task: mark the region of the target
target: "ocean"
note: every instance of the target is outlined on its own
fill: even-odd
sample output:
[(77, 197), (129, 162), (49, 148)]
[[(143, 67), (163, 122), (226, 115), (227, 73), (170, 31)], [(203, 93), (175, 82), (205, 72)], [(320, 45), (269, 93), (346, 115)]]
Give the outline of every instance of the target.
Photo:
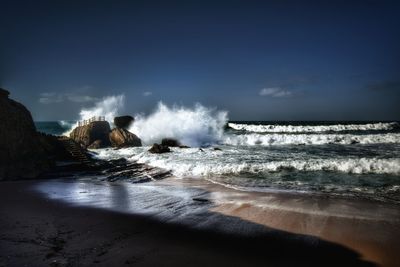
[[(101, 149), (94, 151), (98, 159), (114, 159), (123, 157), (130, 160), (169, 170), (177, 177), (183, 178), (187, 177), (203, 179), (238, 190), (262, 192), (286, 192), (302, 194), (319, 194), (327, 196), (356, 197), (400, 204), (400, 122), (279, 122), (257, 121), (230, 121), (227, 125), (223, 118), (213, 120), (203, 111), (201, 117), (190, 118), (187, 113), (182, 117), (188, 120), (188, 125), (184, 124), (176, 115), (174, 121), (157, 117), (138, 118), (130, 130), (142, 138), (144, 147), (117, 149)], [(174, 137), (192, 148), (171, 148), (173, 153), (159, 154), (152, 154), (147, 151), (153, 142), (159, 142), (162, 137)], [(59, 135), (68, 131), (75, 121), (60, 121), (58, 122), (36, 122), (38, 131)], [(157, 126), (163, 130), (157, 130)]]

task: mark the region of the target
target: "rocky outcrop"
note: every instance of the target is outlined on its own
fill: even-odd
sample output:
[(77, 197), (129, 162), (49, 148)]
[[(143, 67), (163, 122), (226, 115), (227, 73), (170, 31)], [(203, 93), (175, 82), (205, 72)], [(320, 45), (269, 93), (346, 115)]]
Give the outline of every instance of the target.
[(0, 180), (12, 180), (24, 178), (34, 178), (51, 167), (52, 162), (48, 157), (45, 150), (41, 144), (40, 138), (37, 132), (30, 112), (21, 104), (9, 98), (9, 92), (0, 88), (0, 176)]
[(103, 144), (102, 140), (97, 140), (95, 141), (90, 145), (86, 148), (91, 149), (97, 149), (105, 147)]
[(111, 130), (109, 123), (106, 121), (94, 121), (85, 125), (76, 127), (70, 134), (70, 138), (79, 144), (84, 148), (88, 148), (90, 146), (96, 141), (97, 143), (101, 142), (101, 147), (106, 147), (110, 145), (109, 134)]
[(171, 152), (170, 148), (167, 146), (165, 146), (161, 144), (154, 143), (153, 145), (148, 151), (155, 154), (159, 154), (164, 153)]
[(181, 146), (180, 142), (178, 140), (171, 138), (164, 138), (163, 140), (162, 138), (161, 145), (171, 147), (177, 147)]
[(119, 147), (117, 148), (125, 147), (129, 147), (142, 146), (140, 138), (139, 138), (134, 134), (125, 129), (121, 128), (114, 128), (109, 134), (109, 139), (113, 147)]
[(126, 116), (122, 116), (116, 117), (114, 119), (114, 125), (118, 128), (128, 129), (130, 125), (131, 125), (134, 120), (135, 119), (131, 116), (127, 115)]

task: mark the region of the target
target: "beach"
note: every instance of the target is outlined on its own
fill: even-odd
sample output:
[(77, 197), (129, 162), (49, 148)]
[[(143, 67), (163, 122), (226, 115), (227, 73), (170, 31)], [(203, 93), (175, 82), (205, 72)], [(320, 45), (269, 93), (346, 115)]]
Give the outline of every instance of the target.
[(326, 198), (315, 195), (296, 195), (284, 193), (264, 193), (242, 192), (214, 184), (205, 180), (169, 178), (161, 181), (141, 184), (97, 182), (73, 179), (3, 182), (0, 191), (0, 225), (2, 232), (0, 239), (0, 266), (127, 266), (131, 265), (148, 266), (299, 266), (395, 266), (399, 258), (397, 253), (400, 243), (399, 211), (396, 206), (374, 202)]

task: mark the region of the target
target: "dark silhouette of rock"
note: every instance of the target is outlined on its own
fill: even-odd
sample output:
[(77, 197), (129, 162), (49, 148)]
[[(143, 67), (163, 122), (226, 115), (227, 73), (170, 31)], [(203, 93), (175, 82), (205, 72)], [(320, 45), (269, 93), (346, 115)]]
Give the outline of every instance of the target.
[(111, 130), (109, 123), (106, 121), (94, 121), (85, 125), (76, 127), (70, 134), (70, 138), (79, 144), (84, 148), (89, 147), (94, 141), (100, 140), (103, 146), (106, 147), (110, 145), (109, 134)]
[(53, 163), (48, 157), (45, 150), (42, 146), (31, 115), (25, 106), (13, 100), (8, 98), (10, 92), (0, 88), (0, 180), (12, 180), (24, 178), (34, 178), (51, 167)]
[(167, 146), (162, 145), (160, 144), (154, 143), (153, 145), (148, 151), (152, 153), (159, 154), (164, 153), (171, 152), (170, 148)]
[(213, 150), (217, 151), (221, 151), (223, 150), (217, 147), (214, 147)]
[(89, 144), (88, 149), (97, 149), (105, 147), (102, 140), (98, 140), (94, 141), (90, 146)]
[(73, 160), (72, 156), (71, 155), (61, 142), (60, 143), (59, 137), (48, 134), (43, 133), (39, 133), (39, 140), (41, 144), (49, 158), (50, 158), (56, 161), (68, 161)]
[(175, 139), (171, 138), (164, 138), (163, 140), (162, 138), (161, 145), (171, 147), (179, 147), (181, 145), (179, 141)]
[(179, 148), (190, 148), (190, 146), (183, 145), (179, 145)]
[(109, 134), (109, 139), (113, 147), (119, 147), (117, 148), (126, 147), (130, 147), (141, 146), (141, 139), (139, 138), (134, 134), (125, 129), (121, 128), (114, 128)]
[(8, 98), (10, 93), (8, 93), (10, 92), (4, 89), (0, 88), (0, 98)]
[(126, 116), (122, 116), (116, 117), (114, 119), (114, 125), (118, 128), (122, 128), (127, 129), (131, 125), (134, 120), (135, 119), (131, 116), (127, 115)]

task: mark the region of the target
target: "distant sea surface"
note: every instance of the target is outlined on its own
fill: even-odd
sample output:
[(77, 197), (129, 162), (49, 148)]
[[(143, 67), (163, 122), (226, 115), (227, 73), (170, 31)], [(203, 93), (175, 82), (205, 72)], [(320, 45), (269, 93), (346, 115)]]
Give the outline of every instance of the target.
[[(138, 148), (114, 149), (97, 149), (98, 157), (104, 159), (124, 158), (171, 170), (176, 177), (198, 177), (239, 190), (254, 191), (284, 191), (300, 193), (308, 193), (372, 199), (400, 204), (400, 122), (279, 122), (257, 121), (231, 121), (215, 143), (206, 145), (201, 150), (197, 147), (184, 149), (172, 148), (173, 152), (159, 155), (147, 153), (150, 143)], [(36, 126), (39, 131), (51, 134), (60, 135), (69, 130), (74, 123), (73, 121), (59, 121), (57, 122), (36, 122)]]
[(36, 120), (35, 125), (38, 131), (41, 132), (54, 135), (62, 135), (68, 131), (74, 125), (75, 121), (37, 121)]

